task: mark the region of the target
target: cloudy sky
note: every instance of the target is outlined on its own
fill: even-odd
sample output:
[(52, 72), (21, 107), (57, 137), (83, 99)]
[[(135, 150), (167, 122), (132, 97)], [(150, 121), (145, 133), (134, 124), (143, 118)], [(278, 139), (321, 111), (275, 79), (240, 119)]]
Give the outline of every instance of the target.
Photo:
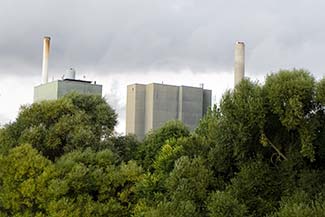
[(95, 80), (104, 86), (104, 95), (119, 114), (119, 122), (118, 131), (123, 133), (125, 124), (126, 84), (159, 82), (197, 86), (202, 83), (208, 88), (213, 90), (213, 100), (218, 101), (225, 90), (233, 86), (233, 49), (235, 41), (246, 41), (246, 75), (252, 79), (263, 81), (265, 74), (281, 69), (302, 68), (308, 69), (316, 78), (322, 78), (325, 70), (325, 0), (245, 0), (74, 0), (0, 0), (0, 125), (15, 119), (21, 104), (33, 103), (33, 87), (41, 82), (42, 38), (46, 35), (52, 36), (49, 69), (49, 79), (59, 79), (68, 67), (76, 68), (78, 78), (86, 76), (87, 80)]

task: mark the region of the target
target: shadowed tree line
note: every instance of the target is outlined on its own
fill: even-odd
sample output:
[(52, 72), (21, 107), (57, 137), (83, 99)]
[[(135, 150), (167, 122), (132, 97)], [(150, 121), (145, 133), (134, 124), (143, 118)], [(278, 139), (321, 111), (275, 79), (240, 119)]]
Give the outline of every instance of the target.
[(89, 216), (180, 217), (195, 216), (202, 217), (261, 216), (276, 217), (325, 216), (325, 79), (318, 81), (306, 70), (282, 70), (267, 76), (264, 84), (244, 79), (236, 88), (225, 92), (218, 106), (214, 106), (204, 117), (195, 131), (191, 132), (179, 121), (170, 121), (160, 128), (147, 134), (144, 141), (138, 141), (132, 136), (119, 136), (114, 133), (117, 115), (104, 99), (97, 96), (91, 96), (72, 94), (55, 101), (46, 101), (22, 107), (17, 119), (0, 129), (0, 216)]

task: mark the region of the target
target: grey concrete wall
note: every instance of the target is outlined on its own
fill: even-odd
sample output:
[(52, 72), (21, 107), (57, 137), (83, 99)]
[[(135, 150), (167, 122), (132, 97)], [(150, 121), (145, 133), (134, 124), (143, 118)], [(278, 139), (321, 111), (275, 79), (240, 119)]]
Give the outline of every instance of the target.
[(81, 94), (102, 95), (102, 85), (98, 85), (79, 81), (57, 80), (34, 87), (34, 102), (36, 102), (44, 100), (49, 100), (58, 99), (69, 93), (76, 92)]
[(212, 91), (210, 90), (204, 89), (203, 92), (203, 115), (202, 115), (203, 117), (211, 106), (212, 102), (211, 103), (212, 95)]
[(135, 91), (136, 86), (135, 83), (134, 85), (128, 85), (127, 88), (127, 93), (126, 112), (126, 133), (129, 134), (135, 134), (135, 120), (136, 106), (135, 107), (136, 89)]
[(85, 82), (77, 81), (63, 80), (59, 80), (58, 83), (58, 98), (60, 98), (69, 93), (76, 92), (76, 93), (85, 94), (97, 95), (102, 96), (102, 85), (93, 84)]
[(145, 119), (143, 120), (145, 124), (145, 127), (144, 134), (148, 132), (152, 129), (153, 129), (153, 124), (154, 116), (153, 118), (154, 112), (154, 84), (149, 84), (147, 85), (146, 86), (146, 90), (145, 107), (146, 112), (145, 115)]
[(170, 120), (174, 120), (178, 118), (178, 90), (179, 90), (178, 86), (167, 85), (159, 84), (153, 84), (153, 95), (154, 93), (153, 100), (153, 112), (152, 129), (156, 129), (162, 126), (166, 121)]
[(181, 86), (180, 89), (182, 93), (181, 97), (179, 100), (181, 103), (182, 107), (180, 111), (181, 115), (179, 120), (182, 120), (184, 124), (190, 128), (190, 130), (194, 130), (197, 125), (202, 117), (203, 111), (203, 89), (201, 88), (189, 87), (185, 86)]
[(51, 82), (39, 85), (35, 87), (34, 88), (34, 102), (38, 102), (44, 100), (53, 100), (58, 98), (58, 81), (54, 81), (52, 82)]
[(127, 94), (126, 115), (126, 134), (136, 134), (139, 139), (143, 139), (145, 130), (145, 113), (146, 91), (146, 86), (141, 84), (135, 84), (131, 85), (128, 85), (127, 90)]
[(211, 104), (211, 90), (205, 90), (201, 88), (182, 86), (181, 87), (154, 83), (146, 85), (138, 84), (129, 85), (127, 88), (126, 125), (126, 134), (136, 134), (139, 139), (142, 139), (146, 133), (153, 129), (157, 129), (170, 120), (180, 120), (192, 130), (194, 130), (201, 119)]

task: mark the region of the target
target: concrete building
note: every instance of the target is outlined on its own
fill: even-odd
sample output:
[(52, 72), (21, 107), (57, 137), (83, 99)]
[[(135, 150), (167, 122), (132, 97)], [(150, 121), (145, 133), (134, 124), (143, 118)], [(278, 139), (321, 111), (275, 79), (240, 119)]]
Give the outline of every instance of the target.
[(45, 100), (51, 100), (58, 99), (69, 93), (76, 92), (76, 93), (85, 94), (102, 95), (102, 85), (92, 84), (90, 81), (78, 80), (75, 79), (76, 75), (76, 71), (72, 68), (66, 71), (66, 74), (64, 75), (65, 79), (48, 82), (48, 66), (50, 50), (50, 42), (51, 38), (47, 36), (43, 40), (43, 52), (42, 75), (42, 84), (38, 85), (39, 86), (34, 87), (34, 102)]
[(44, 100), (51, 100), (58, 99), (69, 93), (76, 92), (76, 93), (85, 94), (99, 95), (100, 97), (102, 94), (102, 85), (93, 84), (89, 81), (70, 79), (65, 79), (61, 80), (57, 80), (43, 84), (34, 87), (34, 102), (38, 102)]
[(162, 126), (166, 121), (173, 120), (179, 120), (181, 121), (192, 130), (196, 127), (199, 121), (203, 116), (211, 105), (211, 90), (207, 90), (202, 88), (183, 86), (177, 86), (153, 83), (148, 85), (140, 84), (136, 84), (128, 85), (127, 90), (126, 121), (126, 134), (135, 134), (140, 139), (144, 138), (144, 135), (152, 129), (156, 129)]

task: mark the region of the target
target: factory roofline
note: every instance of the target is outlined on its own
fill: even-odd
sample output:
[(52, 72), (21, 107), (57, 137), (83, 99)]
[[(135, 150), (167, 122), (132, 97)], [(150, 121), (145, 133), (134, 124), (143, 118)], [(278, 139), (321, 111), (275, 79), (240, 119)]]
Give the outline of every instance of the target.
[(153, 84), (156, 85), (170, 86), (173, 87), (187, 87), (191, 88), (204, 89), (204, 87), (199, 87), (184, 85), (174, 85), (161, 83), (157, 83), (153, 82), (153, 83), (144, 84), (140, 83), (135, 83), (127, 85), (127, 86), (134, 85), (144, 85), (144, 86)]
[(74, 81), (78, 82), (91, 83), (91, 81), (82, 80), (74, 79), (70, 79), (66, 78), (60, 81)]
[(94, 83), (92, 84), (92, 81), (83, 80), (73, 79), (66, 78), (64, 79), (54, 80), (50, 82), (44, 84), (40, 84), (34, 87), (37, 87), (49, 84), (55, 82), (66, 82), (64, 81), (71, 82), (75, 82), (89, 84), (95, 85), (99, 86), (103, 86), (100, 84)]

